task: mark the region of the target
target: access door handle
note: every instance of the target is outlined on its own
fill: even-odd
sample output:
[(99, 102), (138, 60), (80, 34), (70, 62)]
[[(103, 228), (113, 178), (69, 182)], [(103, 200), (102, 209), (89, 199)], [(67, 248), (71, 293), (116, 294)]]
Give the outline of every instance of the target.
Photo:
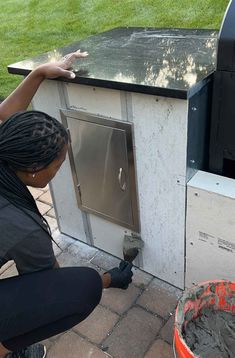
[(119, 168), (118, 180), (120, 188), (123, 191), (125, 191), (127, 186), (126, 183), (126, 176), (125, 172), (123, 168)]

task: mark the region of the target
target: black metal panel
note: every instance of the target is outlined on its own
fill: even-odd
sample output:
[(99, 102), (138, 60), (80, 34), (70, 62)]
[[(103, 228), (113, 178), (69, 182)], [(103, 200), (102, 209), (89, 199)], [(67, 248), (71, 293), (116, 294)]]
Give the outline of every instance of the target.
[(217, 70), (226, 71), (235, 71), (235, 0), (230, 1), (230, 2), (224, 17), (219, 36), (218, 46), (217, 61)]
[(196, 171), (201, 170), (208, 170), (209, 152), (209, 123), (211, 108), (211, 101), (212, 85), (211, 81), (208, 85), (201, 89), (201, 91), (195, 94), (189, 101), (188, 128), (187, 160), (187, 182), (194, 175)]
[(211, 127), (210, 157), (210, 170), (215, 173), (222, 174), (226, 174), (224, 171), (224, 159), (235, 161), (235, 72), (216, 71), (214, 75), (213, 96), (212, 118)]
[(210, 144), (209, 169), (214, 173), (223, 175), (235, 178), (235, 93), (235, 0), (231, 0), (229, 4), (221, 29), (218, 42), (217, 65), (217, 69), (213, 76), (213, 89), (212, 104), (211, 127)]

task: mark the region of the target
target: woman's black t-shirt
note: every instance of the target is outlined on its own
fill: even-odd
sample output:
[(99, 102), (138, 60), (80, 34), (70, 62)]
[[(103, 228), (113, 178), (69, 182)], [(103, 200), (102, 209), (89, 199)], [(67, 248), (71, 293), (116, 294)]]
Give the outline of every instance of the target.
[(49, 235), (42, 227), (43, 224), (40, 217), (36, 214), (28, 210), (24, 209), (30, 215), (27, 214), (10, 203), (0, 195), (0, 268), (9, 260), (14, 260), (19, 274), (23, 274), (46, 269), (50, 269), (54, 266), (55, 260), (51, 239)]

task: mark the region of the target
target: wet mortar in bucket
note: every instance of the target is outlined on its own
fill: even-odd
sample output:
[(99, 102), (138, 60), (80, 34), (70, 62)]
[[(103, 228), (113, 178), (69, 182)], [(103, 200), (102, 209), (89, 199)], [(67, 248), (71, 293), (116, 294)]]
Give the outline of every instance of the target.
[(179, 302), (176, 313), (174, 337), (176, 356), (180, 358), (191, 358), (195, 357), (206, 358), (235, 358), (235, 282), (220, 280), (202, 283), (186, 291)]

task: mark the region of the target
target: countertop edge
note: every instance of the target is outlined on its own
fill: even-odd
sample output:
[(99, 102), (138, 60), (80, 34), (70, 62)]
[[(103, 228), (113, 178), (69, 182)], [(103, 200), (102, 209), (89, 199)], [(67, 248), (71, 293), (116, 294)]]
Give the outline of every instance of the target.
[[(90, 78), (79, 76), (78, 75), (75, 79), (71, 79), (60, 77), (52, 80), (65, 82), (69, 83), (73, 83), (99, 87), (125, 91), (130, 92), (134, 92), (160, 96), (165, 97), (183, 99), (189, 99), (197, 92), (207, 84), (211, 79), (213, 72), (206, 77), (202, 81), (198, 82), (188, 90), (187, 89), (183, 90), (158, 87), (141, 85), (128, 83), (123, 83), (111, 81), (107, 81), (99, 79)], [(32, 71), (25, 69), (21, 69), (9, 66), (7, 67), (9, 73), (19, 75), (26, 76)]]

